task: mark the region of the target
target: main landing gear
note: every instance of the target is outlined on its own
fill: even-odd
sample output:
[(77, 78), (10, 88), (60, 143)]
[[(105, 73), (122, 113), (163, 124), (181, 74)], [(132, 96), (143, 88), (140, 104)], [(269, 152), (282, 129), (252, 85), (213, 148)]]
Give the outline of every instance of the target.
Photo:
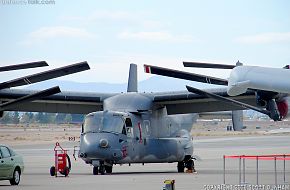
[(196, 159), (190, 156), (186, 156), (183, 161), (179, 162), (178, 161), (177, 168), (177, 169), (179, 173), (183, 173), (185, 168), (187, 169), (186, 172), (187, 173), (197, 173), (194, 166), (194, 160)]
[(97, 175), (99, 174), (104, 175), (105, 173), (110, 174), (112, 173), (112, 170), (113, 166), (106, 165), (102, 162), (101, 161), (100, 166), (94, 166), (93, 169), (93, 175)]

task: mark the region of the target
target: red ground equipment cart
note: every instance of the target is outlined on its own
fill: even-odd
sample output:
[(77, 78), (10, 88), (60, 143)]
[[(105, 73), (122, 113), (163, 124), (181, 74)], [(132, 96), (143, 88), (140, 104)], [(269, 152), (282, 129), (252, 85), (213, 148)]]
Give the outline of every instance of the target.
[(63, 149), (58, 142), (57, 142), (54, 149), (55, 153), (55, 165), (50, 168), (50, 175), (53, 176), (57, 177), (57, 174), (58, 172), (66, 177), (67, 177), (71, 169), (71, 162), (69, 157), (67, 153), (67, 150)]

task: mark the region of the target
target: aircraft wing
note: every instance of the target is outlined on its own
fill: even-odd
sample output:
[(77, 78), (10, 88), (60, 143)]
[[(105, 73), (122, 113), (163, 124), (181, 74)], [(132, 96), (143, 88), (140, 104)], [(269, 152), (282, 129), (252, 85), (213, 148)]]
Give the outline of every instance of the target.
[[(153, 100), (156, 107), (166, 107), (169, 115), (174, 114), (197, 113), (207, 112), (226, 111), (246, 109), (241, 107), (234, 104), (227, 104), (221, 101), (219, 101), (213, 98), (209, 98), (209, 97), (204, 95), (200, 95), (186, 91), (181, 91), (179, 92), (157, 93), (153, 95)], [(227, 93), (226, 88), (219, 88), (217, 89), (208, 89), (205, 91), (218, 95), (240, 101), (247, 104), (252, 105), (256, 105), (255, 92), (251, 90), (249, 90), (245, 93), (241, 95), (233, 97), (229, 97)]]
[[(107, 93), (93, 93), (71, 92), (61, 92), (56, 94), (40, 98), (33, 101), (27, 101), (20, 103), (15, 104), (2, 111), (14, 111), (37, 112), (45, 112), (64, 113), (81, 114), (85, 114), (96, 111), (102, 110), (103, 106), (103, 100), (111, 96), (116, 95), (112, 93), (105, 94)], [(9, 102), (14, 100), (18, 100), (19, 98), (31, 95), (37, 93), (38, 91), (18, 89), (4, 89), (0, 91), (0, 102)]]
[[(4, 111), (14, 111), (37, 112), (71, 113), (78, 114), (85, 114), (96, 111), (102, 110), (103, 106), (103, 100), (115, 94), (70, 92), (61, 92), (60, 88), (57, 86), (39, 91), (26, 90), (22, 89), (10, 89), (13, 87), (17, 87), (40, 82), (76, 73), (90, 69), (89, 64), (86, 61), (78, 63), (72, 64), (61, 67), (40, 72), (6, 81), (0, 83), (0, 118)], [(34, 62), (0, 67), (0, 72), (12, 71), (16, 70), (48, 66), (48, 64), (44, 61), (37, 61), (39, 62)]]

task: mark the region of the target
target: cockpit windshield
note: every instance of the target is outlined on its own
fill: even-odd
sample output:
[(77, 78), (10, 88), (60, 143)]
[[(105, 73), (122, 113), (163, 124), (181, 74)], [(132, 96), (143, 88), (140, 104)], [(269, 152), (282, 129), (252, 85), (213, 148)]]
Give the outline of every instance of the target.
[(109, 112), (96, 112), (96, 113), (86, 116), (84, 123), (84, 133), (93, 132), (104, 132), (121, 133), (124, 126), (124, 120), (122, 116), (118, 114), (116, 114)]
[(103, 118), (103, 114), (93, 114), (95, 115), (90, 115), (86, 116), (84, 122), (84, 126), (82, 127), (84, 127), (83, 131), (84, 133), (93, 132), (100, 132), (101, 130), (102, 123)]
[(110, 132), (121, 133), (124, 125), (124, 120), (121, 118), (123, 117), (111, 115), (110, 117), (104, 117), (103, 124), (103, 126), (102, 131), (106, 132)]

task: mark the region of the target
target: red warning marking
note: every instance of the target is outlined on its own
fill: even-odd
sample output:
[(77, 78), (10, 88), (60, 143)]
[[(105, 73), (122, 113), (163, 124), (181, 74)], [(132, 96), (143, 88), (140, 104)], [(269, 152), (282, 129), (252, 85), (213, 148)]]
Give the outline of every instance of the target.
[(142, 130), (140, 122), (138, 122), (139, 133), (140, 139), (139, 138), (139, 143), (142, 143), (143, 142), (142, 137)]
[(124, 158), (128, 155), (127, 150), (127, 146), (123, 146), (122, 149), (122, 157)]
[(145, 69), (146, 74), (147, 73), (151, 73), (151, 69), (150, 66), (146, 65), (144, 65)]

